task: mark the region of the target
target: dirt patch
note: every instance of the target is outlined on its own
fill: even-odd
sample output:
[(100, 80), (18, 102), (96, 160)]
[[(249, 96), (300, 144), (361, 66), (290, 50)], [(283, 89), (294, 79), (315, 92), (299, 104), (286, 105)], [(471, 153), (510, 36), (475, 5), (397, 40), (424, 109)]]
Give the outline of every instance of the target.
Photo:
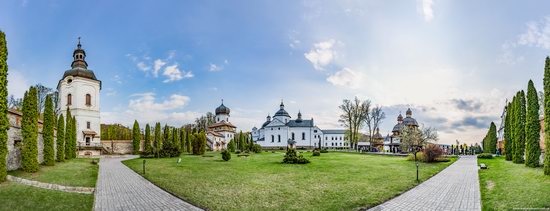
[(486, 187), (488, 190), (492, 190), (494, 188), (495, 184), (493, 181), (489, 180), (488, 179), (486, 186)]

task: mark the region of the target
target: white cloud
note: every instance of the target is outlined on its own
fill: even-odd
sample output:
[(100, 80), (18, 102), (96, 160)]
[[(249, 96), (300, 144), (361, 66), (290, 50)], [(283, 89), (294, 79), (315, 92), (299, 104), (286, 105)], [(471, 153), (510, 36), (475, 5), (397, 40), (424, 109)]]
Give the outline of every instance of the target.
[(519, 35), (517, 44), (521, 45), (532, 46), (546, 49), (550, 49), (550, 15), (542, 20), (537, 22), (532, 21), (532, 22), (527, 23), (527, 31), (520, 35)]
[(332, 84), (336, 86), (341, 86), (353, 89), (361, 88), (360, 87), (363, 80), (363, 73), (355, 71), (349, 68), (343, 68), (343, 69), (329, 76), (326, 80)]
[(147, 65), (143, 62), (138, 62), (136, 65), (138, 68), (139, 69), (144, 72), (146, 72), (150, 70), (150, 66)]
[(314, 48), (309, 51), (309, 52), (304, 54), (305, 58), (310, 61), (316, 70), (323, 70), (325, 66), (329, 65), (335, 59), (336, 53), (333, 49), (333, 47), (336, 41), (334, 39), (330, 39), (330, 40), (314, 44)]
[(122, 84), (122, 81), (119, 75), (115, 75), (112, 80), (116, 83), (121, 84)]
[(223, 66), (219, 66), (215, 64), (211, 63), (210, 63), (209, 67), (209, 71), (214, 72), (220, 71), (223, 70)]
[(420, 0), (418, 1), (420, 5), (419, 7), (420, 12), (423, 16), (425, 21), (428, 22), (432, 21), (434, 17), (433, 7), (434, 1), (435, 0)]
[(129, 101), (128, 108), (135, 111), (161, 111), (179, 109), (183, 108), (189, 102), (190, 98), (186, 96), (176, 94), (172, 94), (169, 99), (159, 103), (156, 100), (156, 94), (152, 92), (145, 93), (138, 93), (131, 96), (135, 98)]
[(165, 65), (166, 65), (166, 62), (160, 59), (156, 59), (154, 62), (154, 65), (153, 74), (156, 78), (158, 75), (159, 70)]
[(116, 90), (115, 90), (112, 88), (107, 88), (106, 92), (106, 96), (115, 96), (117, 94)]
[(27, 91), (30, 86), (29, 82), (26, 79), (26, 77), (16, 70), (10, 70), (8, 76), (8, 95), (14, 95), (14, 97), (18, 98), (22, 98), (25, 92), (26, 91)]
[(194, 76), (191, 71), (183, 71), (178, 68), (178, 64), (174, 64), (166, 67), (163, 73), (163, 75), (167, 77), (167, 79), (162, 82), (167, 83), (175, 81), (178, 81), (184, 78), (191, 78)]

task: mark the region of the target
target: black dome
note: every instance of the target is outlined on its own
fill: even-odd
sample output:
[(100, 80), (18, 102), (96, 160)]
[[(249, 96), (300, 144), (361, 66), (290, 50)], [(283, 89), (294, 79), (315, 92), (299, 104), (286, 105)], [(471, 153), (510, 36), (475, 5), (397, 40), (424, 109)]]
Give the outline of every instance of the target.
[(290, 117), (289, 113), (285, 110), (283, 109), (281, 109), (275, 113), (274, 117), (277, 116), (285, 116), (290, 118)]
[(93, 71), (91, 70), (86, 69), (77, 67), (66, 71), (64, 72), (63, 79), (67, 77), (67, 76), (80, 77), (86, 78), (94, 80), (98, 80), (97, 79)]
[(418, 124), (416, 120), (414, 118), (410, 117), (406, 117), (405, 119), (404, 117), (403, 124), (404, 124), (408, 126), (418, 126)]
[(217, 115), (224, 114), (229, 115), (230, 111), (231, 110), (222, 103), (217, 109), (216, 107), (215, 114)]

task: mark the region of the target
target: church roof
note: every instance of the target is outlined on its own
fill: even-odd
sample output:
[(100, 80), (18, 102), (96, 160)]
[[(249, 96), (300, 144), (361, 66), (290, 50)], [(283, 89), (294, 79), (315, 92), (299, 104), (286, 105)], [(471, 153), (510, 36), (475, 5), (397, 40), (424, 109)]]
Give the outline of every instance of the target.
[(410, 117), (407, 117), (403, 119), (403, 124), (407, 125), (408, 126), (418, 126), (418, 124), (416, 120), (414, 118)]
[(268, 125), (271, 121), (267, 121), (264, 123), (263, 124), (261, 128), (263, 128)]
[(396, 124), (393, 128), (392, 131), (393, 132), (400, 132), (403, 126), (403, 124), (401, 123)]
[(282, 108), (280, 110), (275, 113), (274, 117), (277, 116), (285, 116), (290, 118), (290, 116), (288, 112)]
[(223, 126), (227, 126), (235, 128), (237, 127), (228, 122), (222, 121), (221, 122), (215, 123), (207, 127), (210, 128), (211, 128)]
[(223, 104), (223, 100), (222, 99), (222, 104), (218, 107), (215, 109), (215, 114), (217, 115), (221, 114), (225, 114), (229, 115), (230, 111), (230, 109)]
[(75, 67), (75, 68), (68, 70), (64, 72), (63, 78), (65, 78), (68, 76), (79, 77), (86, 78), (94, 80), (98, 80), (97, 79), (93, 71), (79, 67)]
[(287, 124), (288, 127), (312, 127), (314, 126), (313, 121), (314, 120), (290, 120)]

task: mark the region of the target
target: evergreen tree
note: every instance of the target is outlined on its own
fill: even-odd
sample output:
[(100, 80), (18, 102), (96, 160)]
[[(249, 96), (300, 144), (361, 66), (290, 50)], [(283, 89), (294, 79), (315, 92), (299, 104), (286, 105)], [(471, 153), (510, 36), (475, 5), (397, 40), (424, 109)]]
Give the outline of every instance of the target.
[(148, 124), (146, 124), (145, 132), (144, 143), (144, 152), (146, 155), (150, 155), (153, 154), (153, 148), (151, 142), (151, 138), (150, 125)]
[(77, 128), (77, 124), (75, 116), (74, 115), (71, 121), (72, 124), (71, 129), (71, 145), (72, 149), (71, 154), (72, 158), (76, 158), (78, 156), (76, 155), (77, 149), (76, 132)]
[(230, 142), (229, 142), (227, 147), (229, 152), (235, 152), (235, 139), (231, 139)]
[(495, 154), (496, 152), (496, 144), (497, 140), (496, 131), (496, 126), (493, 121), (492, 123), (491, 121), (490, 127), (487, 134), (485, 139), (484, 140), (485, 148), (484, 152), (489, 153)]
[(133, 140), (133, 150), (134, 154), (138, 154), (140, 149), (141, 135), (140, 126), (139, 128), (139, 123), (135, 119), (133, 126), (132, 138)]
[(193, 140), (194, 136), (193, 138), (194, 133), (191, 132), (193, 131), (187, 131), (186, 136), (187, 134), (186, 142), (187, 140), (187, 145), (186, 143), (187, 149), (187, 153), (190, 153), (194, 152), (193, 149)]
[(516, 115), (517, 119), (516, 124), (516, 140), (514, 140), (514, 154), (511, 160), (515, 163), (522, 163), (524, 162), (524, 158), (523, 158), (525, 150), (525, 124), (526, 116), (525, 95), (523, 90), (518, 93), (517, 100)]
[(22, 156), (21, 165), (23, 171), (30, 172), (35, 172), (39, 170), (38, 161), (38, 150), (37, 146), (38, 130), (38, 112), (37, 91), (33, 86), (24, 94), (23, 105), (22, 126), (23, 146), (21, 152)]
[(161, 126), (159, 122), (157, 122), (155, 126), (154, 135), (154, 148), (155, 156), (158, 158), (160, 155), (160, 153), (162, 145), (162, 139), (161, 130)]
[(544, 174), (546, 175), (550, 175), (550, 57), (546, 57), (544, 75), (544, 130), (545, 134), (544, 135), (545, 140), (544, 141), (545, 147), (544, 170)]
[(71, 123), (72, 119), (71, 113), (69, 108), (67, 108), (65, 124), (65, 159), (68, 160), (72, 158), (71, 153), (72, 155), (72, 151), (74, 151), (71, 145), (72, 143), (72, 130), (71, 128), (73, 124)]
[(43, 150), (44, 164), (52, 167), (55, 163), (54, 139), (55, 121), (55, 117), (53, 105), (52, 100), (50, 95), (48, 95), (45, 101), (44, 116), (43, 129), (42, 134), (43, 132)]
[(207, 138), (205, 132), (203, 131), (202, 130), (199, 134), (199, 154), (201, 155), (205, 154), (207, 142)]
[(512, 159), (511, 150), (511, 136), (510, 132), (511, 128), (510, 123), (510, 115), (511, 103), (508, 103), (506, 106), (505, 120), (504, 127), (504, 152), (506, 160), (510, 160)]
[(174, 145), (174, 152), (172, 153), (175, 153), (174, 156), (179, 156), (179, 155), (181, 151), (181, 147), (180, 132), (178, 128), (174, 127), (173, 130), (172, 134), (173, 138), (172, 144)]
[(56, 137), (57, 137), (56, 141), (57, 157), (57, 161), (59, 162), (63, 162), (65, 159), (65, 125), (64, 127), (65, 120), (63, 114), (61, 114), (57, 122), (57, 132)]
[(9, 120), (7, 115), (8, 111), (8, 105), (7, 100), (8, 96), (7, 81), (8, 72), (7, 59), (8, 53), (7, 49), (7, 45), (4, 32), (0, 31), (0, 182), (6, 181), (7, 171), (7, 167), (6, 162), (8, 151), (7, 144), (8, 138)]
[(531, 167), (536, 167), (539, 165), (540, 149), (539, 140), (540, 142), (540, 132), (539, 109), (539, 104), (538, 95), (533, 83), (531, 79), (528, 84), (527, 99), (527, 105), (526, 126), (525, 130), (526, 136), (526, 152), (526, 158), (525, 165)]

